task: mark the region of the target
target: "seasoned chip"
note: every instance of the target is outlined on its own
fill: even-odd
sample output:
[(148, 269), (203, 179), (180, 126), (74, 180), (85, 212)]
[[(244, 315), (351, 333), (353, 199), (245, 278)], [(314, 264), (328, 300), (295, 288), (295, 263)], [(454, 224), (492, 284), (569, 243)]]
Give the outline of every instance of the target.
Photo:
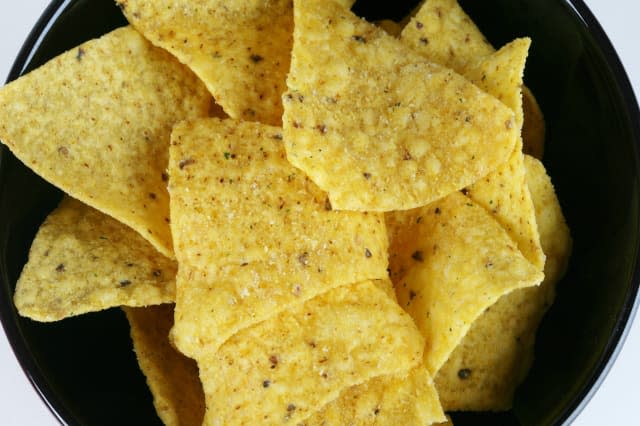
[(362, 426), (367, 425), (428, 425), (446, 420), (432, 380), (424, 366), (420, 365), (407, 373), (377, 377), (360, 385), (354, 386), (342, 392), (339, 398), (332, 402), (303, 422), (303, 426), (344, 425)]
[(463, 195), (457, 192), (422, 208), (387, 215), (389, 222), (397, 224), (391, 228), (399, 231), (390, 242), (390, 268), (400, 304), (411, 314), (426, 339), (425, 363), (431, 374), (436, 373), (466, 333), (473, 322), (488, 307), (494, 304), (499, 297), (516, 289), (539, 284), (542, 279), (542, 273), (524, 258), (502, 227), (482, 208)]
[[(493, 48), (475, 25), (458, 4), (456, 0), (429, 0), (421, 6), (410, 23), (406, 23), (401, 34), (402, 41), (435, 62), (447, 66), (464, 75), (470, 66), (486, 58), (494, 52)], [(533, 93), (525, 86), (523, 87), (524, 124), (522, 128), (522, 135), (525, 153), (541, 158), (544, 146), (544, 119)]]
[(545, 123), (543, 114), (538, 103), (530, 89), (523, 87), (523, 98), (524, 122), (522, 130), (522, 136), (524, 143), (524, 153), (539, 159), (543, 159), (545, 138)]
[(285, 89), (285, 81), (290, 62), (293, 17), (291, 0), (250, 1), (242, 0), (207, 0), (195, 2), (187, 0), (117, 0), (129, 21), (153, 43), (168, 50), (194, 71), (204, 82), (217, 101), (232, 118), (263, 122), (275, 125), (281, 125), (282, 109), (281, 96)]
[(191, 426), (202, 425), (205, 408), (204, 394), (199, 378), (197, 364), (174, 349), (169, 342), (168, 335), (173, 323), (173, 305), (161, 305), (147, 308), (123, 308), (131, 327), (131, 337), (140, 368), (146, 377), (147, 383), (153, 396), (154, 404), (158, 415), (166, 426)]
[(502, 297), (477, 320), (436, 376), (436, 383), (443, 404), (447, 410), (506, 410), (511, 408), (514, 391), (526, 375), (533, 360), (535, 334), (540, 320), (554, 299), (555, 285), (564, 273), (571, 249), (571, 238), (551, 182), (541, 163), (528, 156), (525, 161), (527, 182), (530, 188), (540, 229), (542, 247), (547, 257), (545, 268), (545, 279), (540, 286), (516, 290)]
[(339, 287), (279, 315), (236, 334), (223, 345), (219, 351), (197, 359), (207, 401), (206, 424), (253, 424), (257, 421), (267, 424), (286, 422), (295, 425), (312, 415), (316, 410), (337, 398), (342, 390), (365, 382), (374, 377), (407, 371), (419, 364), (425, 342), (410, 317), (373, 282), (366, 281), (355, 285)]
[(291, 69), (288, 79), (289, 92), (284, 96), (285, 109), (283, 124), (288, 159), (310, 176), (319, 187), (329, 192), (331, 203), (336, 209), (381, 211), (411, 208), (425, 204), (472, 183), (504, 162), (513, 149), (517, 135), (513, 113), (496, 99), (486, 94), (452, 71), (433, 64), (375, 26), (360, 19), (336, 3), (311, 0), (295, 2), (294, 46)]
[[(523, 120), (521, 88), (523, 84), (522, 77), (530, 43), (528, 38), (516, 39), (496, 52), (484, 40), (480, 32), (454, 1), (435, 0), (425, 3), (412, 22), (403, 30), (402, 39), (404, 43), (411, 46), (431, 60), (455, 67), (479, 87), (499, 99), (515, 112), (517, 129), (521, 128)], [(535, 221), (535, 215), (528, 187), (525, 183), (522, 147), (522, 139), (518, 137), (517, 143), (508, 160), (491, 173), (468, 188), (466, 193), (476, 202), (492, 213), (515, 241), (526, 258), (542, 271), (544, 264), (544, 255), (540, 247), (539, 235)], [(446, 47), (437, 42), (424, 44), (420, 42), (420, 38), (430, 37), (437, 27), (444, 32), (437, 37), (449, 40), (453, 46)], [(450, 47), (455, 54), (455, 62), (449, 57)]]
[(51, 213), (41, 226), (30, 249), (29, 258), (16, 285), (14, 300), (20, 314), (39, 321), (55, 321), (68, 317), (118, 306), (144, 306), (170, 302), (175, 298), (176, 263), (156, 251), (149, 243), (133, 230), (96, 210), (71, 198), (65, 198), (57, 209)]
[[(177, 256), (180, 262), (199, 270), (190, 272), (194, 276), (178, 285), (177, 318), (187, 318), (218, 331), (205, 338), (223, 341), (238, 330), (336, 286), (387, 276), (387, 235), (382, 214), (334, 211), (325, 194), (300, 171), (287, 162), (280, 128), (260, 124), (230, 120), (206, 119), (179, 125), (174, 129), (170, 154), (171, 217)], [(195, 308), (180, 301), (191, 300), (207, 300)], [(190, 347), (176, 342), (185, 353), (192, 354)], [(176, 327), (182, 327), (183, 321), (177, 321)]]
[(169, 225), (169, 204), (164, 172), (167, 166), (170, 132), (174, 123), (183, 119), (206, 116), (211, 97), (195, 76), (167, 53), (151, 45), (131, 27), (114, 30), (101, 38), (83, 44), (0, 89), (0, 138), (18, 158), (40, 175), (72, 196), (112, 216), (135, 229), (165, 255), (172, 256), (172, 246)]
[[(540, 239), (535, 217), (535, 212), (529, 189), (525, 181), (524, 158), (522, 151), (522, 139), (518, 138), (516, 147), (506, 162), (484, 178), (466, 189), (467, 195), (494, 215), (497, 221), (502, 224), (525, 257), (542, 271), (545, 259), (540, 244)], [(523, 119), (521, 85), (530, 39), (517, 39), (477, 64), (468, 67), (464, 74), (481, 88), (499, 99), (516, 112), (516, 121), (520, 127)]]

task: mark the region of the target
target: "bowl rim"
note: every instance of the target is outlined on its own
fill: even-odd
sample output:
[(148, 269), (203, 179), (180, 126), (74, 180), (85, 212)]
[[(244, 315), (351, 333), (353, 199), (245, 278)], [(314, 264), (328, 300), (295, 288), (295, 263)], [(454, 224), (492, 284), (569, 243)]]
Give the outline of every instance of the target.
[[(562, 410), (554, 425), (569, 425), (586, 407), (608, 375), (626, 341), (640, 304), (640, 239), (636, 240), (635, 269), (632, 276), (629, 290), (625, 296), (622, 310), (618, 313), (614, 329), (594, 369), (571, 401)], [(27, 343), (17, 323), (11, 314), (15, 314), (12, 297), (0, 298), (0, 321), (13, 352), (25, 375), (40, 398), (59, 423), (64, 424), (76, 424), (77, 420), (50, 386), (29, 350)], [(635, 144), (634, 154), (636, 165), (640, 164), (640, 158), (638, 152), (640, 148), (640, 109), (628, 76), (616, 51), (601, 25), (583, 0), (560, 0), (570, 7), (592, 37), (607, 63), (618, 87), (631, 122), (631, 136)], [(11, 67), (6, 83), (14, 80), (21, 76), (32, 59), (34, 53), (40, 46), (44, 37), (65, 9), (76, 0), (51, 0), (28, 35)], [(4, 269), (2, 275), (3, 280), (9, 281)], [(2, 165), (2, 158), (0, 154), (0, 168)]]

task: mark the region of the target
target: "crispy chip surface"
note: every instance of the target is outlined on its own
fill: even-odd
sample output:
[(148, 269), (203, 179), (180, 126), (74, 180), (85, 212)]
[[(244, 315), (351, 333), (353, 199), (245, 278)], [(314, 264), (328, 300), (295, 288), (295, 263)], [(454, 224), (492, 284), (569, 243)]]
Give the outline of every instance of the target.
[(380, 29), (360, 19), (337, 3), (313, 0), (295, 2), (294, 46), (290, 73), (287, 82), (290, 91), (284, 96), (283, 126), (288, 159), (297, 167), (305, 171), (319, 187), (329, 192), (332, 205), (337, 209), (382, 211), (410, 208), (425, 204), (473, 182), (504, 162), (515, 145), (516, 135), (513, 113), (501, 103), (453, 72), (429, 62)]
[[(404, 29), (402, 35), (403, 42), (433, 61), (454, 67), (483, 90), (499, 99), (516, 113), (516, 123), (519, 130), (523, 125), (522, 93), (524, 68), (531, 40), (527, 38), (516, 39), (496, 52), (484, 39), (479, 31), (454, 0), (435, 0), (424, 3), (416, 16)], [(535, 214), (529, 190), (525, 182), (522, 148), (522, 140), (519, 136), (515, 148), (505, 162), (485, 177), (467, 188), (470, 197), (494, 215), (516, 242), (527, 259), (542, 270), (544, 265), (544, 255), (540, 246), (540, 240), (535, 219)], [(423, 39), (436, 41), (424, 44)], [(443, 39), (451, 45), (438, 42)]]
[[(492, 54), (494, 50), (477, 27), (455, 0), (430, 0), (425, 2), (414, 15), (413, 20), (405, 25), (401, 35), (403, 42), (437, 63), (447, 66), (464, 75), (468, 69)], [(524, 143), (524, 152), (539, 158), (543, 156), (545, 127), (543, 115), (533, 94), (527, 87), (523, 85), (523, 114), (518, 119), (523, 118), (522, 135)]]
[(280, 126), (282, 114), (281, 94), (286, 90), (285, 81), (290, 62), (293, 23), (292, 0), (267, 0), (263, 1), (247, 0), (208, 0), (195, 2), (186, 0), (118, 0), (128, 20), (153, 43), (166, 49), (191, 68), (204, 82), (217, 101), (232, 118), (262, 122)]
[(444, 406), (448, 410), (506, 410), (511, 408), (514, 391), (526, 375), (533, 360), (535, 334), (542, 317), (554, 299), (555, 285), (564, 273), (571, 250), (571, 237), (551, 182), (540, 162), (527, 156), (525, 160), (527, 183), (530, 188), (540, 229), (542, 247), (547, 257), (545, 268), (545, 279), (540, 286), (516, 290), (502, 297), (477, 320), (436, 376), (436, 384)]
[(290, 310), (238, 333), (226, 342), (218, 351), (198, 360), (207, 403), (206, 424), (255, 424), (256, 419), (265, 424), (288, 422), (294, 425), (307, 418), (322, 406), (336, 399), (342, 390), (365, 382), (374, 377), (406, 371), (419, 364), (425, 342), (410, 317), (371, 280), (352, 285), (336, 288)]
[(428, 425), (446, 420), (432, 379), (424, 366), (420, 365), (407, 373), (377, 377), (362, 384), (347, 389), (341, 393), (338, 399), (328, 404), (321, 410), (313, 414), (310, 418), (303, 422), (303, 426), (342, 425)]
[(199, 377), (197, 365), (195, 361), (186, 357), (174, 349), (169, 342), (168, 335), (173, 323), (173, 305), (161, 305), (145, 308), (123, 308), (125, 312), (131, 328), (131, 337), (140, 368), (146, 377), (147, 383), (153, 396), (154, 404), (158, 415), (166, 426), (191, 426), (202, 425), (205, 408), (204, 394)]
[(206, 115), (210, 104), (210, 95), (196, 77), (167, 53), (154, 47), (129, 26), (93, 40), (59, 56), (0, 90), (0, 138), (20, 160), (37, 173), (72, 196), (112, 216), (135, 229), (165, 255), (172, 256), (172, 245), (169, 224), (169, 201), (163, 176), (167, 165), (170, 130), (177, 121)]
[[(217, 330), (205, 339), (225, 339), (240, 328), (269, 317), (292, 304), (299, 303), (333, 287), (369, 279), (385, 278), (387, 274), (387, 237), (382, 214), (333, 211), (325, 193), (286, 160), (280, 127), (230, 120), (208, 119), (178, 125), (173, 132), (170, 159), (171, 218), (178, 261), (192, 267), (191, 277), (179, 283), (176, 328), (201, 317), (200, 326)], [(203, 301), (194, 308), (181, 302), (193, 299)], [(188, 344), (184, 347), (177, 339), (177, 343), (186, 354), (192, 354)]]
[(524, 258), (502, 227), (481, 207), (460, 193), (456, 192), (423, 208), (386, 214), (392, 230), (390, 248), (390, 268), (400, 305), (411, 314), (426, 339), (425, 363), (431, 374), (436, 373), (479, 315), (501, 297), (515, 289), (539, 284), (543, 274)]
[(170, 302), (175, 299), (175, 279), (177, 267), (175, 262), (162, 255), (137, 233), (125, 225), (74, 199), (66, 197), (41, 226), (32, 244), (27, 262), (16, 285), (14, 300), (20, 314), (39, 321), (55, 321), (68, 317), (118, 306), (144, 306)]
[(435, 62), (453, 69), (462, 74), (468, 65), (493, 53), (494, 49), (470, 18), (458, 4), (457, 0), (427, 0), (402, 30), (401, 39), (415, 50), (421, 52)]

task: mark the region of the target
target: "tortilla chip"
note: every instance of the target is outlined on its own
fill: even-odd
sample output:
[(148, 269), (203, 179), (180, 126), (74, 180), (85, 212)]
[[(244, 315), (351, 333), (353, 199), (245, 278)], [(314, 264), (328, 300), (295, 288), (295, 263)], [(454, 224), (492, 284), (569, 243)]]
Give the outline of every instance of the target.
[(169, 342), (168, 335), (173, 323), (173, 305), (163, 305), (146, 308), (123, 308), (131, 327), (131, 337), (140, 368), (146, 377), (147, 383), (153, 396), (156, 412), (166, 426), (191, 426), (202, 425), (205, 409), (204, 393), (199, 378), (197, 364), (174, 349)]
[[(360, 281), (387, 277), (387, 237), (383, 218), (381, 214), (333, 211), (326, 195), (302, 173), (286, 161), (280, 128), (253, 123), (230, 120), (209, 119), (180, 124), (174, 129), (170, 154), (171, 217), (177, 256), (180, 262), (200, 271), (183, 283), (179, 281), (176, 328), (182, 327), (184, 317), (197, 322), (202, 315), (208, 321), (201, 326), (217, 330), (206, 339), (225, 339), (240, 329), (271, 316), (293, 304), (300, 303), (334, 287)], [(193, 298), (207, 300), (199, 305), (202, 311), (180, 302)], [(185, 353), (193, 355), (193, 348), (176, 341)]]
[[(456, 0), (428, 0), (419, 10), (411, 21), (405, 25), (401, 35), (401, 40), (406, 44), (435, 62), (451, 68), (464, 75), (469, 67), (492, 54), (494, 49), (477, 27), (458, 4)], [(544, 143), (544, 119), (534, 96), (527, 87), (523, 86), (524, 125), (522, 131), (525, 153), (542, 158)]]
[(389, 222), (395, 222), (394, 229), (401, 231), (393, 236), (390, 245), (390, 269), (401, 306), (411, 314), (426, 339), (425, 363), (432, 376), (436, 373), (462, 339), (478, 316), (502, 296), (516, 289), (539, 284), (542, 279), (542, 273), (524, 258), (501, 226), (481, 207), (462, 194), (456, 192), (428, 206), (405, 212), (396, 212), (387, 215)]
[(188, 66), (200, 77), (216, 100), (232, 118), (280, 125), (282, 116), (281, 96), (285, 89), (285, 79), (289, 69), (293, 27), (292, 0), (274, 0), (262, 2), (241, 0), (207, 0), (196, 2), (185, 0), (117, 0), (127, 19), (153, 43), (168, 50)]
[(424, 342), (412, 319), (371, 280), (352, 285), (339, 287), (279, 315), (240, 332), (227, 341), (218, 351), (198, 359), (201, 379), (204, 385), (207, 404), (205, 424), (246, 424), (287, 422), (297, 424), (310, 416), (321, 407), (337, 398), (342, 390), (365, 382), (374, 377), (407, 371), (420, 363)]
[[(430, 60), (439, 61), (447, 65), (455, 65), (468, 78), (482, 89), (499, 99), (515, 112), (517, 127), (521, 128), (523, 120), (521, 88), (526, 59), (531, 41), (527, 38), (516, 39), (495, 53), (490, 45), (486, 45), (480, 32), (459, 7), (456, 2), (436, 0), (427, 2), (421, 9), (416, 17), (403, 32), (402, 39), (405, 44), (413, 46)], [(469, 196), (476, 202), (492, 213), (517, 243), (519, 248), (528, 260), (542, 271), (544, 264), (544, 255), (540, 246), (539, 236), (535, 220), (535, 214), (529, 190), (525, 183), (522, 147), (522, 140), (518, 137), (517, 143), (508, 160), (495, 170), (466, 189)], [(424, 44), (420, 42), (420, 38), (430, 37), (434, 28), (441, 28), (445, 33), (437, 35), (438, 39), (445, 38), (452, 41), (457, 62), (453, 64), (443, 59), (443, 46), (437, 42)]]
[(545, 123), (543, 114), (538, 103), (530, 89), (523, 87), (523, 98), (524, 124), (522, 130), (522, 136), (524, 144), (524, 153), (532, 156), (538, 159), (542, 159), (544, 154), (545, 134)]
[(446, 419), (438, 398), (433, 381), (424, 366), (420, 365), (407, 373), (395, 375), (377, 377), (360, 385), (354, 386), (343, 391), (338, 399), (330, 403), (303, 422), (301, 426), (346, 425), (358, 426), (363, 425), (429, 425)]
[(175, 297), (175, 279), (177, 267), (175, 262), (158, 253), (152, 246), (137, 233), (121, 223), (78, 201), (67, 197), (47, 218), (40, 228), (32, 244), (27, 262), (16, 285), (14, 300), (20, 314), (38, 321), (55, 321), (68, 317), (118, 306), (144, 306), (172, 302)]
[(290, 91), (285, 95), (284, 133), (288, 159), (310, 176), (319, 187), (329, 192), (331, 203), (336, 209), (380, 211), (410, 208), (423, 205), (472, 183), (504, 162), (513, 149), (517, 135), (513, 113), (501, 103), (450, 70), (432, 64), (377, 27), (360, 19), (335, 3), (313, 0), (296, 2), (293, 59), (287, 82)]
[(172, 256), (172, 245), (169, 224), (169, 201), (163, 176), (167, 165), (170, 133), (173, 124), (183, 119), (206, 116), (211, 97), (195, 76), (167, 53), (154, 47), (134, 30), (127, 26), (84, 44), (55, 58), (43, 66), (0, 89), (0, 138), (20, 160), (37, 173), (72, 196), (132, 227), (166, 256)]
[(511, 409), (514, 391), (525, 377), (533, 361), (535, 336), (540, 321), (554, 299), (555, 286), (564, 273), (571, 250), (571, 238), (551, 182), (541, 163), (528, 156), (525, 161), (527, 172), (527, 182), (530, 188), (540, 229), (542, 247), (547, 257), (545, 268), (545, 279), (540, 286), (517, 290), (502, 297), (477, 320), (436, 376), (436, 384), (444, 406), (448, 410), (495, 411)]
[(494, 49), (470, 18), (462, 9), (456, 0), (427, 0), (404, 28), (401, 34), (401, 40), (414, 50), (422, 53), (433, 61), (463, 74), (468, 65), (493, 53)]

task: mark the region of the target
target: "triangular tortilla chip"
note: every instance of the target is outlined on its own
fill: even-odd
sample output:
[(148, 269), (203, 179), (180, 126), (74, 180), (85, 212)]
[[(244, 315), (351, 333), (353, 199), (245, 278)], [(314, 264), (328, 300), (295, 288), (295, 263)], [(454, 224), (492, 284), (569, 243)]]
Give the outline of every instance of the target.
[(514, 391), (526, 375), (533, 360), (535, 335), (542, 316), (554, 300), (555, 286), (564, 273), (571, 250), (571, 237), (551, 182), (540, 162), (530, 157), (525, 158), (527, 184), (531, 191), (540, 230), (542, 247), (547, 256), (544, 281), (540, 286), (516, 290), (504, 296), (478, 318), (460, 344), (440, 370), (436, 378), (437, 387), (444, 406), (448, 410), (497, 411), (511, 408)]
[(41, 176), (67, 193), (130, 226), (151, 242), (163, 255), (172, 256), (172, 245), (169, 224), (169, 203), (165, 180), (170, 132), (173, 125), (183, 119), (206, 116), (210, 102), (210, 96), (204, 87), (190, 71), (163, 50), (154, 47), (129, 26), (86, 43), (53, 59), (43, 66), (0, 89), (0, 138), (19, 159)]
[(373, 425), (429, 425), (446, 420), (432, 379), (424, 366), (420, 365), (407, 373), (395, 375), (377, 377), (360, 385), (354, 386), (342, 392), (339, 398), (332, 402), (303, 422), (301, 426), (348, 425), (356, 426)]
[(400, 305), (411, 314), (426, 339), (425, 364), (433, 376), (444, 363), (479, 315), (502, 296), (516, 289), (539, 284), (543, 277), (542, 273), (524, 258), (502, 227), (482, 208), (463, 195), (456, 192), (436, 202), (422, 208), (404, 212), (396, 212), (387, 215), (391, 230), (399, 232), (390, 236), (390, 268)]
[(293, 18), (291, 0), (275, 0), (262, 2), (241, 0), (208, 0), (195, 2), (186, 0), (119, 0), (118, 2), (130, 23), (145, 35), (153, 43), (168, 50), (194, 71), (205, 83), (216, 100), (230, 117), (276, 125), (281, 125), (282, 109), (281, 96), (285, 89), (285, 81), (290, 62)]
[[(426, 3), (402, 32), (402, 41), (431, 60), (454, 67), (483, 90), (499, 99), (515, 112), (518, 129), (522, 127), (523, 119), (521, 87), (530, 42), (528, 38), (516, 39), (496, 52), (487, 44), (479, 31), (454, 0), (434, 0)], [(528, 260), (542, 270), (544, 265), (544, 255), (541, 249), (533, 205), (528, 188), (525, 183), (522, 147), (522, 140), (519, 136), (516, 145), (508, 160), (491, 173), (468, 188), (467, 193), (471, 198), (493, 214), (517, 243), (519, 248)], [(420, 39), (429, 39), (430, 43), (422, 43)], [(446, 49), (445, 42), (452, 44)], [(437, 34), (436, 29), (443, 31)]]
[(162, 305), (145, 308), (123, 308), (125, 312), (131, 328), (131, 337), (139, 365), (146, 378), (150, 390), (152, 394), (157, 414), (166, 426), (198, 426), (202, 425), (205, 409), (205, 402), (203, 390), (199, 377), (197, 365), (195, 361), (186, 357), (174, 349), (169, 342), (168, 335), (173, 323), (173, 305)]
[(374, 377), (408, 371), (421, 362), (424, 341), (412, 320), (379, 286), (387, 284), (367, 281), (353, 285), (339, 287), (252, 327), (241, 331), (226, 342), (219, 351), (197, 359), (207, 401), (206, 424), (273, 424), (285, 422), (295, 425), (307, 418), (323, 406), (337, 398), (344, 389), (366, 382)]
[(513, 113), (496, 99), (486, 94), (452, 71), (433, 64), (375, 26), (360, 19), (336, 3), (311, 0), (295, 2), (294, 44), (291, 69), (287, 82), (290, 91), (284, 96), (285, 109), (283, 124), (288, 159), (310, 176), (319, 187), (329, 192), (331, 203), (336, 209), (382, 211), (411, 208), (423, 205), (470, 184), (488, 173), (506, 160), (514, 146), (517, 134)]
[[(205, 337), (221, 343), (238, 330), (339, 285), (387, 277), (387, 238), (383, 215), (374, 213), (333, 211), (326, 194), (286, 160), (280, 128), (260, 124), (213, 118), (180, 124), (173, 130), (170, 154), (171, 219), (177, 257), (180, 262), (200, 271), (182, 284), (178, 283), (176, 314), (179, 319), (188, 318), (217, 332)], [(195, 297), (200, 300), (201, 311), (181, 302)], [(176, 341), (183, 352), (193, 356), (193, 350), (188, 343)], [(186, 323), (177, 319), (176, 328)]]
[(14, 300), (20, 314), (39, 321), (55, 321), (68, 317), (118, 306), (144, 306), (170, 302), (175, 299), (175, 279), (177, 268), (176, 263), (157, 252), (146, 240), (127, 226), (74, 199), (67, 197), (47, 218), (40, 228), (32, 244), (27, 262), (17, 282)]

